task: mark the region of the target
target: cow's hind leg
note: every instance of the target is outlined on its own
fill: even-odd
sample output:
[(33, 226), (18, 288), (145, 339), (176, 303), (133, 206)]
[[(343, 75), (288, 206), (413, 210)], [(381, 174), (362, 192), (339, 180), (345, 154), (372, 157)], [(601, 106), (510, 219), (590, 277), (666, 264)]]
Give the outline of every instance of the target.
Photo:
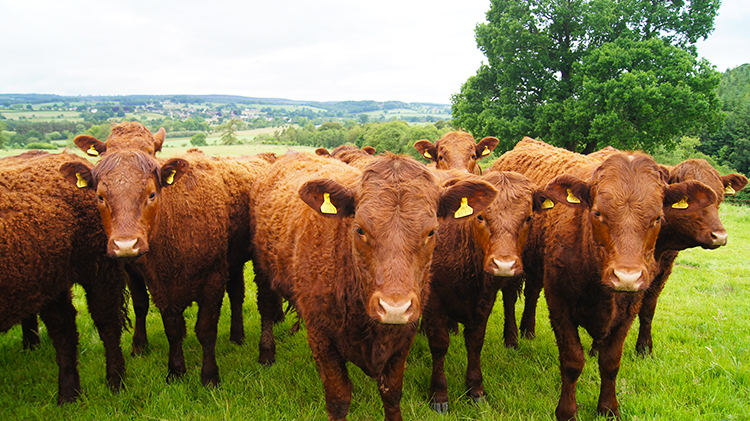
[(243, 314), (243, 308), (245, 292), (244, 265), (237, 265), (233, 267), (230, 267), (227, 288), (231, 310), (230, 338), (230, 342), (240, 345), (243, 344), (245, 336)]
[(23, 348), (29, 350), (37, 348), (40, 344), (39, 330), (38, 319), (36, 315), (32, 315), (22, 319), (21, 326), (22, 326)]
[(195, 331), (198, 339), (201, 344), (203, 353), (203, 361), (201, 373), (201, 381), (204, 386), (217, 386), (220, 381), (218, 368), (215, 355), (215, 349), (219, 317), (223, 295), (223, 288), (206, 297), (199, 303), (199, 308)]

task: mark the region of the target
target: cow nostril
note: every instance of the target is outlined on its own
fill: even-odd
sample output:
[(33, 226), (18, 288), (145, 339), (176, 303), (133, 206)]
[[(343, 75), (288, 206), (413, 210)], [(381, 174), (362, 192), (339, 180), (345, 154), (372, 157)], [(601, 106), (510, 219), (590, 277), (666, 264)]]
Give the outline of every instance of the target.
[(727, 243), (728, 233), (725, 231), (713, 231), (710, 236), (713, 243), (713, 245), (724, 245)]
[(642, 270), (621, 270), (615, 269), (614, 272), (615, 277), (620, 281), (615, 285), (615, 290), (630, 291), (637, 291), (640, 286), (642, 282), (638, 282), (642, 274)]
[(412, 304), (412, 300), (409, 300), (402, 304), (392, 305), (380, 298), (379, 303), (380, 308), (378, 312), (381, 317), (381, 323), (388, 324), (404, 324), (408, 322), (410, 316), (413, 312)]

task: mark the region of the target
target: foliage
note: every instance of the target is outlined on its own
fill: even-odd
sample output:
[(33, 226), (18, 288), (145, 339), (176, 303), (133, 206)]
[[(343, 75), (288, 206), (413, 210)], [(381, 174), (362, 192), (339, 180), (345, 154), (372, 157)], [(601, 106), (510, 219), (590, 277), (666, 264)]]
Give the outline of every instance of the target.
[(714, 156), (721, 162), (735, 168), (745, 174), (750, 174), (750, 64), (745, 64), (734, 69), (728, 70), (723, 76), (717, 92), (722, 102), (726, 117), (722, 126), (716, 133), (704, 132), (701, 138), (701, 145), (697, 148), (702, 152)]
[(707, 155), (699, 151), (700, 141), (697, 137), (685, 137), (680, 140), (673, 149), (668, 149), (661, 145), (657, 147), (653, 154), (654, 159), (659, 163), (673, 166), (688, 159), (704, 159), (722, 174), (736, 173), (738, 171), (726, 165), (722, 165), (713, 157)]
[(525, 134), (568, 149), (586, 153), (609, 144), (619, 148), (653, 150), (658, 142), (668, 142), (677, 136), (705, 128), (715, 130), (720, 123), (719, 104), (713, 91), (719, 82), (719, 75), (706, 60), (697, 60), (693, 43), (711, 33), (719, 2), (714, 0), (703, 1), (635, 0), (631, 2), (612, 0), (581, 0), (572, 2), (560, 0), (493, 0), (487, 15), (488, 22), (478, 25), (475, 32), (478, 45), (488, 59), (452, 99), (455, 123), (478, 137), (492, 135), (501, 139), (500, 149), (508, 149)]
[(225, 145), (235, 145), (240, 143), (239, 137), (237, 136), (236, 132), (242, 128), (243, 124), (242, 120), (236, 118), (232, 118), (226, 123), (217, 127), (218, 130), (222, 131), (222, 134), (219, 140), (220, 144)]
[(4, 149), (5, 147), (6, 137), (5, 128), (6, 130), (6, 125), (4, 122), (0, 122), (0, 148)]
[(33, 142), (26, 145), (26, 149), (32, 149), (51, 150), (58, 149), (58, 146), (50, 143), (38, 142)]
[(206, 140), (207, 136), (206, 133), (200, 132), (196, 134), (190, 139), (190, 144), (196, 147), (205, 146), (207, 146), (207, 142)]

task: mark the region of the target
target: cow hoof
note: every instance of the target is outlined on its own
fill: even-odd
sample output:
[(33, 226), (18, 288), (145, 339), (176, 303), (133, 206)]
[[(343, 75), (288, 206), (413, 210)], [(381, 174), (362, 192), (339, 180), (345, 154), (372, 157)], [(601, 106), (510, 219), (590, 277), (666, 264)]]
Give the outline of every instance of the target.
[(449, 408), (449, 406), (448, 402), (441, 403), (437, 403), (433, 402), (430, 404), (430, 408), (434, 411), (438, 413), (444, 414), (448, 412)]
[(173, 383), (177, 381), (181, 380), (185, 373), (181, 373), (171, 372), (167, 375), (166, 380), (166, 382), (169, 384)]
[(486, 394), (481, 396), (477, 397), (471, 397), (472, 401), (476, 404), (481, 405), (487, 404)]
[(230, 335), (230, 342), (231, 342), (237, 345), (243, 345), (244, 341), (244, 335), (235, 338)]

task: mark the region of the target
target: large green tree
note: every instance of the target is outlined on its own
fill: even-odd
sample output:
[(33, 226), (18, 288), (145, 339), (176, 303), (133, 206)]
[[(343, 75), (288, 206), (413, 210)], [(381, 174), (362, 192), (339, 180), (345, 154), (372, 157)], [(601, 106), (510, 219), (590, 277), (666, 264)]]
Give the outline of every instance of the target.
[(710, 34), (719, 4), (718, 0), (492, 0), (486, 22), (476, 27), (476, 43), (488, 59), (452, 99), (454, 123), (479, 137), (491, 135), (502, 139), (500, 150), (510, 148), (525, 134), (571, 150), (588, 153), (603, 145), (650, 150), (657, 144), (671, 142), (680, 135), (706, 128), (715, 131), (721, 120), (718, 100), (714, 91), (721, 77), (706, 60), (697, 60), (695, 41)]

